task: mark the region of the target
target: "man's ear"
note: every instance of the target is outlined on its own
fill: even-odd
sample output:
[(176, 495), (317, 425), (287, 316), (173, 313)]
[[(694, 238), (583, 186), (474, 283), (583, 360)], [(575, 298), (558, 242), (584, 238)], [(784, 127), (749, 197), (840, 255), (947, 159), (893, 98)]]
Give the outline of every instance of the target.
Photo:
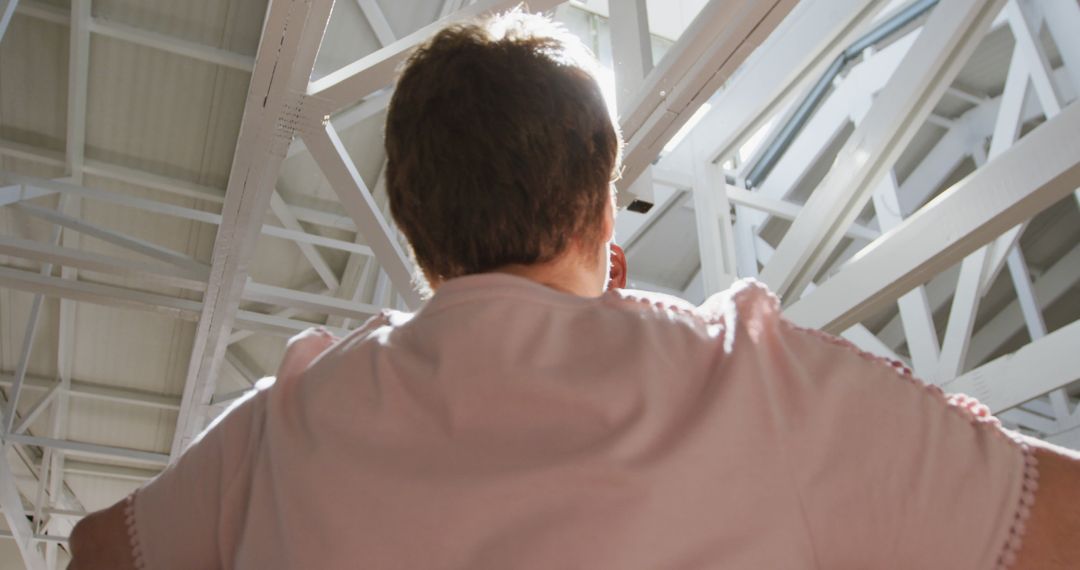
[(625, 254), (622, 248), (613, 243), (610, 246), (611, 254), (610, 252), (611, 259), (608, 289), (618, 289), (625, 288), (627, 283), (628, 268)]
[(614, 240), (615, 226), (615, 215), (616, 209), (614, 195), (612, 199), (607, 201), (603, 217), (603, 242), (611, 242)]

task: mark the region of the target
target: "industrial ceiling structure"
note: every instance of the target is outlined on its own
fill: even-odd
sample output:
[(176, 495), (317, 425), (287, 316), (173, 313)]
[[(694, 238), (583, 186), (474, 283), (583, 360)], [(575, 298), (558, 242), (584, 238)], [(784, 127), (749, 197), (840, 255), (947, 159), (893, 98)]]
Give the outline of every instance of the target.
[[(314, 324), (345, 332), (384, 307), (415, 308), (421, 301), (409, 282), (414, 271), (386, 210), (381, 129), (397, 66), (417, 44), (446, 22), (512, 8), (519, 0), (0, 0), (0, 431), (4, 452), (0, 459), (0, 568), (57, 568), (67, 564), (66, 537), (79, 516), (117, 501), (164, 468), (224, 408), (275, 368), (286, 338)], [(549, 11), (596, 51), (627, 143), (616, 232), (629, 257), (631, 285), (701, 301), (741, 277), (757, 277), (781, 296), (788, 319), (843, 336), (863, 350), (904, 362), (926, 381), (980, 398), (1011, 427), (1080, 449), (1080, 104), (1080, 5), (1074, 0), (530, 0), (529, 9)]]

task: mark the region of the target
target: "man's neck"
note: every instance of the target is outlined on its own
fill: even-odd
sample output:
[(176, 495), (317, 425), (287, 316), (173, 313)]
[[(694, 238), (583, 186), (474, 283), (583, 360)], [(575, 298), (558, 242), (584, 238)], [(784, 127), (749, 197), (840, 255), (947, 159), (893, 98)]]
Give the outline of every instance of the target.
[(584, 297), (596, 297), (603, 293), (603, 277), (598, 278), (578, 257), (571, 255), (562, 255), (554, 260), (542, 263), (526, 265), (506, 265), (495, 271), (520, 276), (565, 293)]

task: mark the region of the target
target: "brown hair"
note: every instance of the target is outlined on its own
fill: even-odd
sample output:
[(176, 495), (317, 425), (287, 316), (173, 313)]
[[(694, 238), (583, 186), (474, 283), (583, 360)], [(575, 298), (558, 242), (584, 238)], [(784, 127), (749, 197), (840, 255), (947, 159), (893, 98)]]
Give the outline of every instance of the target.
[(606, 201), (611, 199), (611, 183), (621, 151), (621, 140), (593, 72), (594, 60), (579, 40), (548, 19), (516, 10), (484, 21), (447, 26), (409, 57), (391, 101), (386, 124), (387, 185), (392, 215), (410, 243), (415, 259), (429, 278), (441, 280), (488, 271), (510, 264), (530, 264), (552, 260), (564, 251), (572, 239), (599, 240)]

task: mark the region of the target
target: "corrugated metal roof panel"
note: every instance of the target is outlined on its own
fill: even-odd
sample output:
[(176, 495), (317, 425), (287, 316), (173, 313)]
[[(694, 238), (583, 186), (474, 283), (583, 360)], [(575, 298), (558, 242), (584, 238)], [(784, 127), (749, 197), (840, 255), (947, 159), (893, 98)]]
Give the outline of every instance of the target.
[[(89, 82), (87, 105), (87, 157), (190, 181), (224, 187), (228, 174), (228, 162), (222, 160), (212, 163), (219, 168), (209, 172), (204, 157), (207, 146), (230, 155), (238, 132), (215, 132), (216, 137), (210, 137), (211, 118), (216, 105), (215, 84), (219, 75), (225, 72), (215, 65), (110, 38), (92, 36), (90, 63), (92, 71)], [(240, 114), (242, 106), (231, 111)]]
[(0, 138), (54, 150), (63, 150), (66, 133), (68, 42), (68, 29), (64, 26), (15, 14), (0, 45)]

